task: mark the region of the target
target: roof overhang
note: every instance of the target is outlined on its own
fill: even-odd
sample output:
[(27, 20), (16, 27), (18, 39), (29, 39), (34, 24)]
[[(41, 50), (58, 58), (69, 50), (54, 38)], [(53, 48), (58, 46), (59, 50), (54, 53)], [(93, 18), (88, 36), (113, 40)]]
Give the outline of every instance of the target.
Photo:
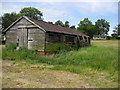
[[(14, 22), (7, 28), (2, 32), (4, 32), (8, 31), (10, 28), (20, 20), (23, 18), (25, 19), (37, 27), (45, 32), (46, 32), (43, 28), (38, 25), (25, 16), (23, 16), (19, 18)], [(25, 27), (30, 27), (28, 26), (27, 26)], [(22, 27), (22, 26), (21, 25), (21, 27)]]

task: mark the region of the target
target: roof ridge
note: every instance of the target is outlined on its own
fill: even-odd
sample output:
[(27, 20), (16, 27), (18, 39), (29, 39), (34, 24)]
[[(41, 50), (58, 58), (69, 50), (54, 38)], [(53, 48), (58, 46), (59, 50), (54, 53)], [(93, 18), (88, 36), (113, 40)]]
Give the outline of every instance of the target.
[[(39, 21), (49, 24), (57, 26), (60, 26), (64, 28), (68, 28), (70, 29), (72, 28), (68, 27), (63, 26), (50, 23), (48, 23), (53, 21), (46, 22), (48, 21), (38, 20), (35, 19), (34, 20), (38, 21), (39, 23)], [(34, 18), (32, 18), (28, 17), (28, 18), (32, 19)], [(71, 29), (74, 30), (78, 30), (76, 29)]]
[(60, 25), (52, 24), (42, 20), (38, 20), (25, 16), (23, 16), (21, 17), (11, 24), (5, 31), (5, 32), (12, 26), (16, 23), (21, 19), (24, 18), (28, 21), (35, 25), (42, 30), (46, 32), (46, 31), (53, 32), (61, 33), (73, 35), (76, 35), (83, 36), (81, 35), (89, 37), (87, 35), (75, 29), (72, 29), (68, 27), (64, 27)]
[[(51, 28), (57, 28), (58, 29), (58, 26), (59, 28), (62, 28), (62, 30), (59, 29), (59, 32), (68, 33), (68, 31), (71, 31), (71, 32), (69, 32), (70, 33), (74, 35), (78, 35), (79, 34), (80, 35), (80, 34), (85, 36), (88, 36), (81, 32), (75, 29), (72, 29), (68, 27), (64, 27), (60, 25), (52, 24), (42, 20), (36, 20), (36, 19), (30, 18), (28, 17), (28, 18), (40, 26), (41, 26), (40, 22), (44, 23), (45, 24), (46, 23), (47, 25), (46, 27), (48, 26), (48, 29), (50, 26), (55, 26), (55, 27), (51, 27)], [(66, 32), (63, 32), (63, 28), (65, 29)], [(51, 30), (53, 32), (54, 31), (54, 32), (57, 32), (57, 30), (56, 31), (55, 30)], [(48, 30), (46, 30), (47, 32)], [(49, 25), (51, 25), (49, 26)], [(45, 28), (45, 27), (44, 28)], [(69, 30), (70, 29), (70, 30)]]

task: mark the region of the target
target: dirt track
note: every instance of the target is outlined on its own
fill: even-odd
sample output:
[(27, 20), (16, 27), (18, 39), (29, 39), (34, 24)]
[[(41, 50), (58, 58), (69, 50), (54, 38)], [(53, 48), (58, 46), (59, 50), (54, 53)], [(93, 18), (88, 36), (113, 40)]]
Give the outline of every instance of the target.
[(93, 86), (91, 86), (87, 83), (85, 83), (82, 77), (81, 78), (79, 74), (69, 73), (71, 72), (60, 71), (56, 71), (45, 69), (44, 70), (40, 68), (47, 68), (49, 67), (44, 67), (42, 64), (38, 66), (39, 65), (22, 65), (22, 63), (17, 63), (13, 61), (9, 61), (5, 60), (3, 62), (3, 88), (89, 88)]

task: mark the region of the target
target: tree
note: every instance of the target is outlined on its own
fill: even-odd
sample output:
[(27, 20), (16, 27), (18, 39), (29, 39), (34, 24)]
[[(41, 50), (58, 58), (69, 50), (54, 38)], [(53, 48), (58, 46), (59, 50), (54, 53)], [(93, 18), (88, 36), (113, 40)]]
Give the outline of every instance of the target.
[(23, 16), (27, 16), (37, 20), (42, 20), (41, 17), (42, 16), (44, 15), (41, 13), (42, 12), (37, 9), (32, 7), (26, 7), (28, 8), (23, 8), (20, 12), (21, 15)]
[(114, 39), (118, 37), (120, 34), (120, 24), (118, 25), (114, 28), (114, 29), (112, 34), (111, 34)]
[(2, 17), (0, 17), (0, 31), (1, 33), (2, 25)]
[(55, 23), (55, 25), (59, 25), (64, 26), (63, 22), (59, 20), (58, 19)]
[(104, 19), (98, 19), (95, 23), (96, 34), (99, 35), (103, 35), (108, 34), (109, 28), (110, 27), (109, 22), (108, 22)]
[(5, 13), (2, 17), (2, 28), (5, 29), (10, 25), (21, 16), (26, 16), (39, 20), (41, 20), (41, 16), (43, 16), (43, 13), (42, 15), (41, 11), (38, 10), (38, 9), (30, 7), (26, 8), (21, 9), (20, 13), (18, 14), (14, 13), (16, 12), (9, 13)]
[(64, 26), (67, 27), (69, 27), (69, 23), (70, 22), (66, 21)]
[(120, 25), (119, 23), (117, 27), (118, 33), (119, 36), (120, 34)]
[(77, 29), (75, 27), (75, 25), (73, 25), (69, 28), (73, 29)]
[(11, 12), (13, 13), (5, 13), (2, 17), (2, 28), (6, 29), (9, 25), (10, 25), (16, 20), (20, 17), (20, 15), (15, 13), (16, 12)]
[(115, 33), (113, 34), (117, 34), (120, 35), (120, 24), (116, 26), (113, 31)]
[(92, 23), (88, 18), (84, 18), (84, 20), (79, 22), (81, 23), (78, 24), (77, 30), (78, 30), (86, 34), (92, 38), (95, 33), (94, 25)]

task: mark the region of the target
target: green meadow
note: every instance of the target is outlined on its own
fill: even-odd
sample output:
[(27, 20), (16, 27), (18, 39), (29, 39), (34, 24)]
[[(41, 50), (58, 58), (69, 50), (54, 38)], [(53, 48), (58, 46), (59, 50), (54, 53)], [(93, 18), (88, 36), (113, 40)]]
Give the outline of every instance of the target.
[[(45, 64), (46, 65), (52, 65), (53, 67), (47, 69), (51, 71), (64, 71), (78, 74), (79, 75), (87, 82), (91, 84), (91, 85), (99, 88), (112, 87), (118, 87), (118, 40), (92, 40), (91, 42), (91, 46), (85, 47), (78, 50), (68, 51), (61, 51), (56, 54), (52, 55), (42, 56), (38, 55), (35, 51), (29, 50), (25, 49), (27, 48), (22, 48), (21, 50), (17, 51), (15, 50), (16, 46), (14, 45), (10, 45), (9, 47), (5, 48), (3, 48), (2, 55), (3, 60), (6, 60), (18, 62), (25, 62), (26, 64), (33, 65)], [(42, 70), (46, 69), (47, 68), (42, 68)], [(24, 66), (23, 64), (22, 66)]]

